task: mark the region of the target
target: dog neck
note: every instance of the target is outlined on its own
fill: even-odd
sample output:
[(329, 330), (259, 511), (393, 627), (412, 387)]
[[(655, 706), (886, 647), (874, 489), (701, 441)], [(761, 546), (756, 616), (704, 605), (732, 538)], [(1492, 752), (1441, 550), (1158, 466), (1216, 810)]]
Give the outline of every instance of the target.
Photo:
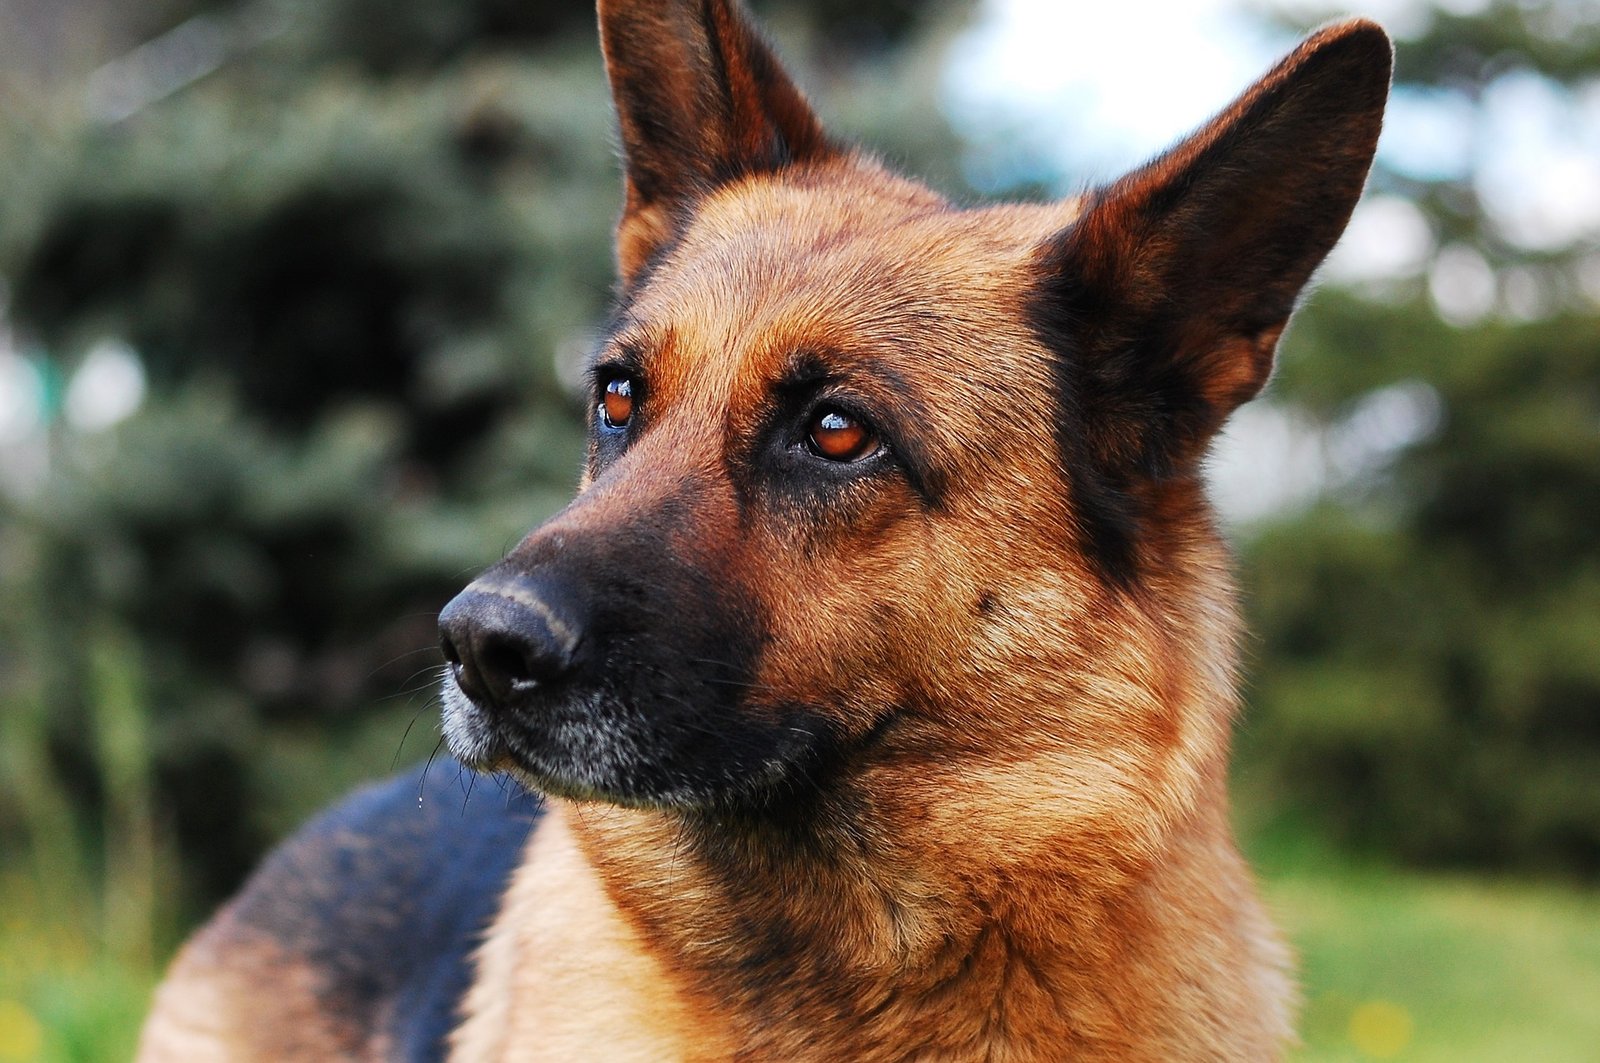
[[(455, 1058), (576, 1058), (604, 1046), (606, 1059), (902, 1059), (911, 1045), (937, 1059), (1083, 1059), (1274, 1058), (1289, 1033), (1287, 957), (1259, 906), (1222, 814), (1201, 813), (1172, 831), (1163, 852), (1139, 868), (1103, 874), (1061, 875), (1060, 864), (1007, 866), (1004, 872), (906, 862), (904, 845), (856, 837), (826, 853), (769, 825), (558, 803), (536, 838), (484, 955)], [(580, 999), (556, 1001), (575, 976), (592, 991)]]

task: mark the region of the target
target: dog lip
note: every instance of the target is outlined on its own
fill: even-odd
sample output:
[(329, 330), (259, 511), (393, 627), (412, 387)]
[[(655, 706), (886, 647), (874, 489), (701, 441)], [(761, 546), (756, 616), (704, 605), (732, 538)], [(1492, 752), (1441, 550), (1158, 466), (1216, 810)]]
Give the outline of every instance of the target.
[(503, 771), (505, 763), (514, 757), (503, 725), (494, 713), (465, 689), (450, 668), (441, 678), (440, 696), (443, 703), (443, 739), (451, 754), (470, 768), (480, 771)]
[(671, 795), (660, 797), (638, 795), (573, 779), (562, 774), (549, 771), (512, 754), (507, 754), (505, 767), (496, 769), (503, 771), (531, 789), (545, 795), (575, 802), (596, 802), (628, 808), (662, 811), (685, 811), (700, 807), (699, 803), (687, 798)]
[(462, 763), (476, 772), (487, 774), (518, 774), (521, 767), (520, 762), (507, 750), (501, 749), (469, 761), (462, 758)]
[[(452, 753), (475, 770), (506, 773), (531, 789), (549, 796), (580, 802), (597, 802), (622, 807), (681, 813), (763, 804), (779, 791), (782, 780), (794, 780), (816, 738), (811, 732), (786, 727), (778, 736), (778, 745), (760, 763), (748, 765), (737, 777), (724, 773), (718, 778), (697, 783), (671, 774), (646, 780), (661, 764), (650, 754), (635, 762), (638, 751), (604, 741), (605, 749), (585, 751), (568, 745), (572, 735), (560, 735), (574, 726), (588, 730), (590, 740), (605, 740), (617, 737), (587, 715), (584, 699), (555, 698), (532, 714), (527, 703), (491, 710), (463, 695), (453, 704), (453, 721), (446, 724), (446, 734)], [(664, 746), (661, 755), (668, 758), (673, 752)], [(607, 763), (620, 753), (622, 762)]]

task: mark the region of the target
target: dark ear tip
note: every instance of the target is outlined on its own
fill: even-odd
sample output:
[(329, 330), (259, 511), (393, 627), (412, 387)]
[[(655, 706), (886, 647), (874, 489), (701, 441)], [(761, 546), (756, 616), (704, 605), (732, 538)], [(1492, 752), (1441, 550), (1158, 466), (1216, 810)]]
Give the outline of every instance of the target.
[(1394, 58), (1394, 45), (1387, 32), (1377, 23), (1367, 18), (1352, 18), (1323, 26), (1306, 39), (1299, 52), (1308, 58), (1314, 55), (1323, 60), (1358, 68), (1387, 85), (1392, 73)]

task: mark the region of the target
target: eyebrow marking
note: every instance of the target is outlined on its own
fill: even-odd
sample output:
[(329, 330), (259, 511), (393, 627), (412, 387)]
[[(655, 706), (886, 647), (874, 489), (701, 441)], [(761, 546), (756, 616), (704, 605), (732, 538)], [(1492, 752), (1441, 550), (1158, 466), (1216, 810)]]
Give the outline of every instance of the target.
[(774, 384), (775, 390), (792, 393), (810, 389), (837, 388), (841, 398), (852, 399), (865, 408), (862, 412), (881, 429), (914, 491), (930, 509), (942, 508), (946, 481), (918, 428), (922, 420), (922, 398), (904, 377), (877, 358), (825, 346), (799, 348), (791, 357)]

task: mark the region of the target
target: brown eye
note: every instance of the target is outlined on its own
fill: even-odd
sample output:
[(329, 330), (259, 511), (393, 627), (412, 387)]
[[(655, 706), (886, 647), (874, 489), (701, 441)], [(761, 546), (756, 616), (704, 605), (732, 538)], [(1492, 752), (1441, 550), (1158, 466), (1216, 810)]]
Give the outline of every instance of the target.
[(632, 417), (634, 405), (631, 379), (625, 376), (620, 376), (612, 379), (606, 384), (601, 404), (601, 414), (604, 424), (611, 428), (625, 428)]
[(878, 441), (869, 428), (859, 420), (839, 410), (829, 408), (818, 412), (810, 423), (807, 442), (811, 450), (820, 457), (837, 462), (849, 462), (859, 460), (874, 451)]

